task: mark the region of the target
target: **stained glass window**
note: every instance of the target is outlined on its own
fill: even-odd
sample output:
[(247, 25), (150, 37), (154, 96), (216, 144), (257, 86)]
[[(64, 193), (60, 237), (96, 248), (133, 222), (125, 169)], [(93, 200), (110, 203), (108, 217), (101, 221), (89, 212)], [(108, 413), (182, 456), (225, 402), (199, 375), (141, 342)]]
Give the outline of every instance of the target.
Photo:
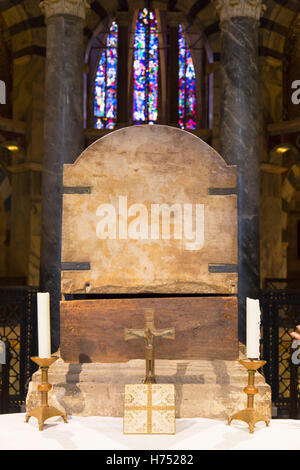
[(195, 72), (190, 51), (187, 45), (183, 32), (182, 26), (179, 24), (179, 126), (184, 129), (196, 129), (196, 81)]
[(133, 99), (133, 120), (135, 124), (153, 124), (157, 121), (158, 115), (158, 71), (159, 67), (158, 48), (158, 31), (157, 22), (154, 11), (146, 8), (139, 10), (134, 39), (133, 79), (134, 80)]
[(107, 38), (105, 50), (103, 50), (99, 61), (95, 82), (94, 105), (94, 126), (99, 129), (113, 129), (116, 123), (117, 101), (117, 55), (118, 33), (118, 27), (116, 23), (112, 22)]

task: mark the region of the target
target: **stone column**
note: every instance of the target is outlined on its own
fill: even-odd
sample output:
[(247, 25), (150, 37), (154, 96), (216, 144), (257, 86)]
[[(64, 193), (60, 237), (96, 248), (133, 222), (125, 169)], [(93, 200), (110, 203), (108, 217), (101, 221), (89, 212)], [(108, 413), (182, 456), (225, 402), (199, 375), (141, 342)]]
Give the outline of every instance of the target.
[(61, 270), (61, 235), (62, 213), (62, 171), (64, 163), (72, 163), (82, 151), (83, 145), (83, 57), (84, 53), (83, 30), (87, 0), (45, 0), (40, 4), (46, 16), (47, 30), (47, 44), (45, 90), (44, 152), (43, 167), (42, 200), (41, 268), (40, 273), (40, 287), (42, 291), (50, 292), (51, 306), (52, 351), (56, 350), (59, 344), (59, 304), (61, 296), (60, 288)]
[(256, 298), (258, 294), (260, 274), (259, 251), (259, 154), (258, 113), (259, 106), (258, 97), (258, 35), (259, 19), (263, 9), (262, 0), (216, 0), (216, 7), (220, 15), (221, 35), (221, 94), (220, 131), (221, 153), (228, 164), (238, 165), (238, 211), (239, 247), (238, 263), (239, 285), (238, 293), (239, 307), (239, 339), (245, 342), (245, 304), (246, 296)]
[(183, 17), (181, 12), (167, 12), (166, 18), (169, 32), (168, 37), (167, 60), (167, 99), (168, 107), (167, 112), (168, 120), (168, 124), (178, 127), (179, 109), (178, 111), (179, 88), (179, 45), (178, 41), (179, 37), (179, 24), (183, 24)]
[(116, 15), (116, 21), (118, 25), (118, 53), (117, 92), (117, 120), (118, 126), (123, 126), (128, 125), (129, 117), (129, 98), (128, 79), (129, 75), (128, 71), (129, 55), (129, 34), (131, 19), (131, 13), (124, 11), (118, 11)]

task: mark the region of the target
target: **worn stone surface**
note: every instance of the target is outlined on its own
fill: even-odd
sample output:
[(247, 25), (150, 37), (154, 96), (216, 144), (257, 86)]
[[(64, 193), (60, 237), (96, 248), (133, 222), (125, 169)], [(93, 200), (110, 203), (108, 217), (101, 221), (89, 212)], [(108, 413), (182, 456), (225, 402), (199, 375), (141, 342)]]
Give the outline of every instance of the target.
[[(235, 191), (236, 185), (236, 167), (227, 166), (219, 154), (198, 138), (182, 130), (166, 126), (133, 126), (116, 131), (100, 139), (85, 150), (73, 165), (64, 165), (63, 227), (62, 232), (62, 293), (140, 293), (144, 292), (181, 293), (232, 293), (237, 291), (237, 204)], [(152, 211), (154, 205), (166, 204), (171, 213), (170, 217), (155, 219)], [(69, 267), (65, 271), (64, 263), (85, 263), (85, 270)], [(188, 227), (189, 219), (192, 224), (190, 237)], [(120, 208), (120, 196), (125, 208)], [(108, 204), (110, 209), (103, 208), (102, 204)], [(86, 263), (90, 263), (90, 269), (86, 269)], [(190, 220), (188, 210), (193, 212)], [(175, 203), (177, 208), (171, 210)]]
[[(193, 361), (183, 360), (179, 361), (157, 360), (156, 365), (157, 383), (175, 383), (176, 417), (202, 417), (220, 419), (225, 419), (235, 412), (246, 407), (247, 397), (243, 390), (247, 383), (247, 370), (236, 361), (225, 361), (221, 360), (211, 361)], [(125, 384), (135, 384), (142, 383), (145, 373), (145, 361), (139, 360), (131, 360), (126, 363), (112, 364), (95, 363), (83, 364), (69, 364), (60, 359), (49, 368), (49, 381), (53, 384), (53, 388), (49, 393), (49, 403), (66, 412), (70, 415), (85, 416), (109, 416), (122, 417), (124, 410), (124, 398)], [(255, 398), (255, 405), (257, 409), (270, 417), (271, 411), (271, 395), (270, 388), (260, 374), (256, 374), (256, 384), (259, 391)], [(31, 409), (39, 403), (39, 394), (37, 387), (40, 380), (40, 373), (36, 372), (33, 376), (30, 384), (26, 402), (27, 410)]]

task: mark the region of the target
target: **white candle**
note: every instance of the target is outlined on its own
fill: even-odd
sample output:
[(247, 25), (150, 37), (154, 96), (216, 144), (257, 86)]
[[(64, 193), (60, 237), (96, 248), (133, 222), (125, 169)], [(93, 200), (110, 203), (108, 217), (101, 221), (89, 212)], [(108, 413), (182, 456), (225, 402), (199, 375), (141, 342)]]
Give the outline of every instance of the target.
[(37, 295), (37, 305), (38, 327), (38, 354), (40, 358), (51, 358), (51, 350), (50, 327), (50, 300), (49, 293), (42, 293), (38, 292)]
[(259, 300), (247, 298), (246, 301), (247, 323), (246, 334), (247, 358), (252, 359), (259, 359), (260, 355), (260, 325), (261, 313), (259, 304)]

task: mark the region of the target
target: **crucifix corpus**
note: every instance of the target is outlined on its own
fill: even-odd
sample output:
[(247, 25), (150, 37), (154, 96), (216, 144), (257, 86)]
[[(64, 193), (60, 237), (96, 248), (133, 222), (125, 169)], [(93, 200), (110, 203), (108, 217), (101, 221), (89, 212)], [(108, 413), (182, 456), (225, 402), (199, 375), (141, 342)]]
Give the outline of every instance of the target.
[(125, 329), (125, 334), (124, 336), (126, 341), (132, 339), (141, 338), (145, 338), (145, 348), (146, 370), (146, 376), (144, 382), (145, 384), (150, 383), (156, 383), (155, 372), (155, 337), (162, 337), (166, 339), (175, 339), (175, 328), (163, 329), (156, 329), (154, 323), (154, 309), (148, 307), (145, 311), (145, 329)]

